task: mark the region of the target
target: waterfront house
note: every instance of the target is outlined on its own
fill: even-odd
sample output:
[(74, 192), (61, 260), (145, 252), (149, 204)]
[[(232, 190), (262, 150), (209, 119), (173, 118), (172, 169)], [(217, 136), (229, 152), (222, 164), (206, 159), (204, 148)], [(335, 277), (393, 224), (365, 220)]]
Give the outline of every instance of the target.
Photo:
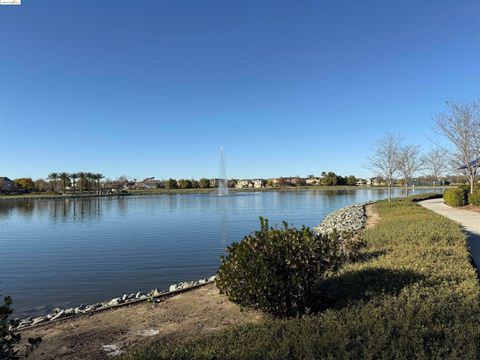
[(357, 179), (356, 186), (367, 186), (369, 183), (369, 179)]
[(383, 178), (381, 177), (372, 177), (374, 178), (367, 179), (367, 186), (376, 186), (385, 185), (385, 182)]
[(305, 180), (306, 185), (313, 186), (317, 185), (321, 185), (321, 179), (317, 177), (310, 177)]
[(0, 192), (10, 192), (15, 191), (15, 186), (14, 182), (7, 177), (0, 177)]
[(235, 186), (235, 188), (250, 188), (254, 187), (254, 185), (252, 181), (248, 179), (243, 179), (245, 180), (238, 180)]
[(253, 181), (253, 187), (256, 188), (261, 188), (265, 187), (266, 183), (266, 180), (264, 179), (256, 179), (254, 180)]

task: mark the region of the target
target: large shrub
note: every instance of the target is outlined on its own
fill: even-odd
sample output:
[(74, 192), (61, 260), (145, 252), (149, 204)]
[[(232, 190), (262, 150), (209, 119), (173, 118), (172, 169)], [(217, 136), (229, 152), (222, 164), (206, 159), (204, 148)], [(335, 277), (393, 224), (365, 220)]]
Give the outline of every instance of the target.
[(476, 206), (480, 206), (480, 188), (476, 188), (473, 193), (469, 194), (468, 198), (470, 204)]
[(343, 262), (344, 256), (341, 251), (340, 242), (337, 235), (326, 236), (318, 235), (309, 228), (304, 226), (298, 229), (289, 226), (285, 221), (282, 228), (269, 227), (268, 220), (260, 218), (260, 230), (248, 235), (240, 243), (234, 243), (228, 247), (226, 256), (222, 257), (219, 272), (216, 280), (218, 288), (233, 301), (243, 306), (258, 308), (275, 316), (289, 316), (301, 313), (308, 309), (317, 306), (319, 301), (314, 290), (317, 282), (328, 271), (336, 268)]
[(468, 193), (464, 188), (451, 188), (453, 189), (448, 189), (445, 191), (443, 196), (445, 204), (449, 205), (450, 206), (457, 207), (467, 205)]

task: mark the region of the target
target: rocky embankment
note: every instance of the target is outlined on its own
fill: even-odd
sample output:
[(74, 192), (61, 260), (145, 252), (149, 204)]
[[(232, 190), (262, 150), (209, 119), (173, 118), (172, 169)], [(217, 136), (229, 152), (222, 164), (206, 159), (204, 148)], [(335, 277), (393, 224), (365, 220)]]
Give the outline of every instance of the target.
[(315, 231), (321, 234), (328, 234), (335, 231), (340, 234), (356, 234), (365, 227), (367, 216), (365, 206), (374, 202), (369, 201), (363, 203), (351, 205), (338, 210), (326, 216), (323, 220), (320, 225), (314, 228)]
[(212, 282), (215, 278), (215, 276), (209, 277), (211, 278), (187, 282), (182, 282), (170, 285), (169, 290), (161, 290), (155, 289), (147, 293), (140, 292), (129, 294), (123, 294), (123, 296), (114, 298), (106, 301), (88, 305), (83, 304), (77, 307), (67, 308), (66, 309), (60, 308), (54, 309), (52, 313), (44, 316), (34, 317), (30, 317), (22, 319), (16, 319), (11, 326), (13, 329), (21, 329), (40, 324), (51, 322), (60, 319), (76, 315), (91, 313), (124, 304), (130, 304), (141, 301), (155, 301), (155, 298), (161, 296), (187, 289)]

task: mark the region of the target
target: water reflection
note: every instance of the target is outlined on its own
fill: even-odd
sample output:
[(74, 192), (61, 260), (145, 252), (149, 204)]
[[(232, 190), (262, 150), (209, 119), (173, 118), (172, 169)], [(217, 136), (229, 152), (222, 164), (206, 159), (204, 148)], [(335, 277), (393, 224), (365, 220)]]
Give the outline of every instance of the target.
[[(105, 207), (104, 203), (112, 199), (105, 198), (78, 198), (74, 199), (47, 199), (49, 200), (40, 199), (36, 200), (32, 199), (6, 199), (0, 200), (0, 218), (5, 217), (20, 217), (24, 219), (38, 216), (43, 217), (47, 214), (49, 219), (54, 222), (64, 219), (75, 220), (88, 220), (92, 218), (100, 218)], [(125, 199), (118, 199), (116, 206), (120, 211), (127, 212), (127, 205)]]

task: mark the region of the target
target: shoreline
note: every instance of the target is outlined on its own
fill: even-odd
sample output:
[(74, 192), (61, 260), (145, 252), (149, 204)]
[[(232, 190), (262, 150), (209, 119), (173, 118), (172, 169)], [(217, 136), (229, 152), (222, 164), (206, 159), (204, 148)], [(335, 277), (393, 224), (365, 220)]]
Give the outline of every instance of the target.
[(161, 290), (155, 289), (147, 294), (140, 292), (115, 298), (94, 304), (82, 305), (73, 308), (65, 309), (58, 308), (52, 313), (42, 316), (16, 319), (18, 325), (11, 328), (20, 331), (27, 330), (61, 322), (66, 320), (80, 317), (84, 315), (93, 315), (108, 310), (132, 305), (143, 302), (160, 302), (158, 299), (172, 296), (204, 286), (215, 282), (216, 274), (211, 277), (194, 281), (177, 283), (179, 284), (171, 284), (168, 290)]
[[(160, 290), (154, 289), (148, 293), (139, 292), (130, 294), (124, 294), (119, 297), (91, 304), (83, 304), (69, 308), (55, 308), (52, 312), (45, 315), (32, 316), (16, 319), (16, 325), (11, 327), (19, 331), (54, 323), (67, 319), (78, 317), (84, 315), (90, 315), (110, 309), (134, 304), (142, 301), (154, 302), (159, 298), (170, 296), (214, 282), (216, 274), (208, 278), (192, 281), (182, 282), (170, 285), (168, 289)], [(367, 219), (367, 208), (376, 202), (371, 201), (367, 201), (362, 203), (352, 204), (337, 210), (326, 215), (318, 226), (313, 229), (320, 234), (326, 234), (336, 230), (343, 234), (351, 234), (352, 237), (366, 229)]]
[[(30, 199), (34, 200), (39, 199), (67, 199), (90, 198), (109, 198), (129, 196), (168, 195), (197, 194), (212, 194), (217, 192), (217, 188), (208, 188), (206, 189), (163, 189), (141, 190), (131, 190), (125, 193), (105, 195), (83, 194), (70, 194), (66, 195), (60, 194), (30, 194), (10, 195), (0, 194), (0, 200), (17, 200)], [(340, 186), (310, 186), (258, 188), (230, 188), (228, 193), (263, 192), (287, 192), (310, 191), (355, 190), (388, 190), (388, 188), (383, 186), (350, 186), (342, 185)], [(450, 188), (452, 186), (438, 186), (435, 188), (432, 186), (420, 186), (416, 187), (410, 187), (409, 191), (430, 189), (434, 190)], [(401, 186), (396, 186), (391, 189), (405, 189)]]
[[(46, 359), (53, 354), (63, 359), (73, 359), (80, 351), (86, 360), (124, 354), (136, 347), (149, 345), (155, 341), (174, 339), (183, 340), (197, 336), (199, 332), (205, 334), (241, 323), (256, 323), (265, 319), (264, 315), (255, 310), (239, 308), (217, 292), (214, 276), (201, 282), (173, 284), (168, 290), (162, 291), (154, 290), (148, 295), (118, 304), (109, 305), (89, 311), (16, 328), (24, 337), (42, 336), (44, 343), (37, 354), (42, 359)], [(368, 214), (376, 213), (372, 203), (351, 204), (346, 208), (353, 209), (360, 206), (364, 211), (365, 216), (362, 231), (372, 226)], [(95, 333), (95, 341), (89, 340), (90, 345), (85, 348), (85, 341), (92, 338), (92, 333)], [(75, 336), (65, 336), (66, 331), (70, 332), (71, 328), (75, 329)], [(72, 351), (65, 352), (66, 347)], [(115, 299), (106, 302), (110, 304)]]

